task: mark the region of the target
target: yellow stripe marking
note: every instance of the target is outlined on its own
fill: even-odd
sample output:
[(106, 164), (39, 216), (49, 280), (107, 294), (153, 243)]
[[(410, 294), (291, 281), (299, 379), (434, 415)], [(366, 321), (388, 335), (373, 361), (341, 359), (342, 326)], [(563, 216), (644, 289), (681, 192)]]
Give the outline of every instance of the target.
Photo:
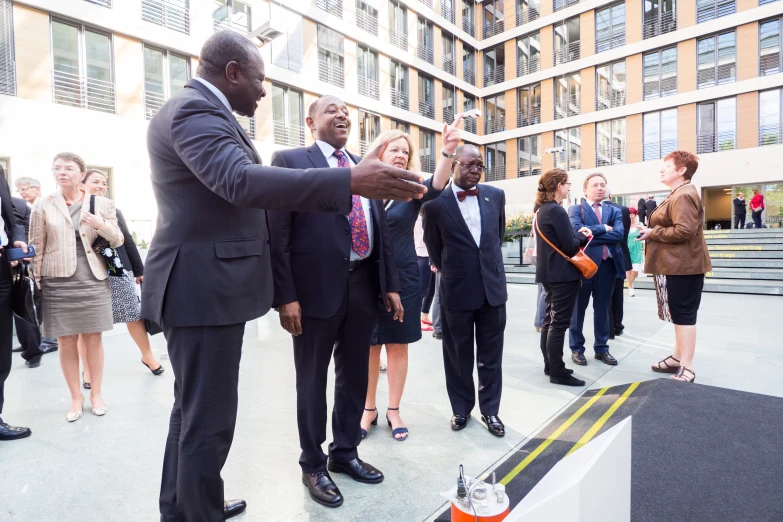
[(589, 442), (607, 421), (619, 408), (640, 384), (640, 382), (635, 382), (629, 386), (629, 387), (601, 417), (570, 450), (566, 455), (566, 457)]
[(589, 401), (578, 410), (532, 452), (500, 481), (500, 484), (506, 485), (518, 475), (522, 471), (553, 442), (561, 435), (599, 399), (603, 394), (607, 392), (609, 388), (603, 388), (598, 391)]

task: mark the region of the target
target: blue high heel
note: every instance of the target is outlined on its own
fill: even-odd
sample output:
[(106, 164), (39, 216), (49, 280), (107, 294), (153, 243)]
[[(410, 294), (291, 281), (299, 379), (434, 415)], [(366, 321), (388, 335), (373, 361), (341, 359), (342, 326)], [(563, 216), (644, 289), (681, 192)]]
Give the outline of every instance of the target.
[[(364, 439), (368, 436), (368, 431), (362, 428), (361, 429), (361, 438)], [(375, 419), (371, 422), (371, 426), (377, 426), (378, 422), (378, 415), (377, 413)], [(369, 409), (365, 408), (365, 411), (377, 411), (377, 408)]]
[[(405, 441), (408, 437), (409, 432), (407, 428), (403, 427), (401, 428), (397, 428), (392, 430), (392, 435), (395, 440), (400, 442)], [(392, 427), (392, 424), (388, 417), (388, 413), (387, 411), (386, 418), (389, 427)], [(395, 408), (387, 408), (387, 410), (398, 411), (399, 407)], [(399, 434), (403, 434), (406, 436), (399, 438), (395, 437)]]

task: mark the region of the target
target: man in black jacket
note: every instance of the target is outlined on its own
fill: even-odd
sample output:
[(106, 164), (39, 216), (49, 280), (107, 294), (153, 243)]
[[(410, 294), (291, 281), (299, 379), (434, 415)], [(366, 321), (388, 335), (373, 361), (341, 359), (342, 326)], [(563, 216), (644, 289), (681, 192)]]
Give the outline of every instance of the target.
[(490, 185), (478, 184), (485, 169), (481, 153), (475, 145), (464, 145), (457, 148), (452, 166), (453, 182), (441, 195), (423, 206), (424, 236), (431, 262), (441, 274), (440, 294), (443, 328), (443, 353), (447, 390), (453, 413), (450, 426), (456, 431), (465, 428), (475, 403), (475, 387), (473, 379), (474, 349), (474, 330), (479, 382), (478, 397), (482, 420), (492, 434), (502, 438), (505, 434), (504, 426), (498, 415), (502, 389), (502, 360), (506, 314), (507, 289), (501, 247), (505, 231), (505, 196), (502, 190)]
[(746, 216), (747, 210), (747, 204), (744, 193), (740, 192), (737, 197), (733, 199), (734, 211), (734, 229), (744, 229), (745, 225)]
[(646, 211), (646, 202), (644, 197), (641, 197), (637, 204), (637, 211), (638, 215), (639, 223), (646, 224), (646, 220), (645, 219), (647, 214)]
[[(343, 502), (342, 494), (327, 471), (343, 473), (362, 483), (379, 484), (384, 478), (381, 472), (358, 458), (357, 447), (361, 439), (360, 425), (368, 383), (369, 346), (381, 305), (398, 314), (401, 322), (403, 313), (398, 292), (400, 287), (390, 234), (382, 202), (354, 196), (351, 211), (343, 214), (320, 215), (308, 212), (273, 211), (269, 213), (275, 293), (273, 305), (279, 308), (281, 325), (293, 336), (294, 360), (296, 369), (297, 413), (301, 453), (302, 480), (314, 501), (329, 507), (339, 507)], [(359, 163), (360, 159), (344, 149), (352, 127), (348, 109), (343, 101), (333, 96), (325, 96), (311, 104), (306, 121), (316, 141), (313, 145), (276, 152), (271, 160), (274, 166), (289, 168), (345, 168)], [(326, 403), (327, 374), (333, 351), (335, 362), (335, 400), (332, 416), (333, 441), (329, 446), (329, 459), (320, 448), (326, 439), (327, 408)]]
[(646, 216), (645, 224), (649, 225), (649, 221), (651, 216), (653, 212), (657, 207), (657, 203), (655, 200), (653, 195), (647, 195), (647, 201), (645, 202)]

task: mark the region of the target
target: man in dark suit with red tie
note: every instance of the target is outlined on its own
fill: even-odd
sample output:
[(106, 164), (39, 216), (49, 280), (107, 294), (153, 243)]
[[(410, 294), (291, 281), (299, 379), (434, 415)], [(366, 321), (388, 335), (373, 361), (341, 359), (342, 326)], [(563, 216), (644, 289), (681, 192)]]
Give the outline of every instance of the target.
[(424, 236), (431, 262), (441, 274), (440, 293), (443, 328), (443, 352), (447, 390), (453, 413), (450, 426), (456, 431), (465, 428), (475, 403), (475, 387), (473, 379), (474, 330), (479, 382), (478, 398), (482, 421), (494, 436), (505, 436), (504, 426), (498, 415), (502, 389), (502, 360), (506, 314), (507, 289), (501, 247), (505, 231), (505, 196), (502, 190), (492, 186), (478, 183), (485, 169), (480, 151), (473, 144), (457, 147), (452, 167), (453, 183), (437, 198), (423, 206)]
[[(358, 458), (357, 447), (361, 439), (360, 424), (367, 389), (370, 339), (382, 306), (395, 311), (395, 318), (402, 320), (403, 312), (398, 293), (400, 288), (391, 240), (382, 201), (353, 196), (350, 213), (324, 215), (305, 212), (274, 211), (269, 213), (274, 281), (274, 306), (278, 307), (281, 325), (293, 335), (297, 396), (297, 418), (300, 437), (302, 480), (314, 501), (329, 507), (339, 507), (343, 502), (342, 494), (328, 472), (343, 473), (362, 483), (378, 484), (385, 478), (380, 471)], [(311, 105), (306, 121), (316, 141), (314, 145), (276, 152), (272, 159), (272, 165), (289, 168), (348, 168), (361, 160), (344, 149), (352, 126), (344, 101), (332, 96), (324, 96)], [(328, 369), (333, 353), (335, 361), (335, 401), (332, 416), (333, 439), (326, 457), (321, 448), (326, 439), (327, 408), (326, 395)]]

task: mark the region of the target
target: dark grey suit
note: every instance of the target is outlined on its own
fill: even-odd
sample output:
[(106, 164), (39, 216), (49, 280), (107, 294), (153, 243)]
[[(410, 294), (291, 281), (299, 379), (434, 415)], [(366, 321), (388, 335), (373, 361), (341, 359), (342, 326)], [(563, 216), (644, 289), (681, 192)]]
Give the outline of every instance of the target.
[(260, 156), (232, 113), (206, 86), (192, 79), (182, 91), (172, 97), (151, 120), (147, 134), (153, 189), (158, 207), (158, 219), (145, 269), (145, 283), (142, 294), (142, 316), (162, 324), (175, 377), (175, 397), (165, 455), (160, 500), (161, 520), (194, 522), (223, 520), (223, 485), (220, 473), (230, 449), (236, 420), (238, 373), (245, 322), (266, 314), (274, 297), (265, 208), (348, 214), (351, 208), (350, 169), (294, 170), (260, 166)]

